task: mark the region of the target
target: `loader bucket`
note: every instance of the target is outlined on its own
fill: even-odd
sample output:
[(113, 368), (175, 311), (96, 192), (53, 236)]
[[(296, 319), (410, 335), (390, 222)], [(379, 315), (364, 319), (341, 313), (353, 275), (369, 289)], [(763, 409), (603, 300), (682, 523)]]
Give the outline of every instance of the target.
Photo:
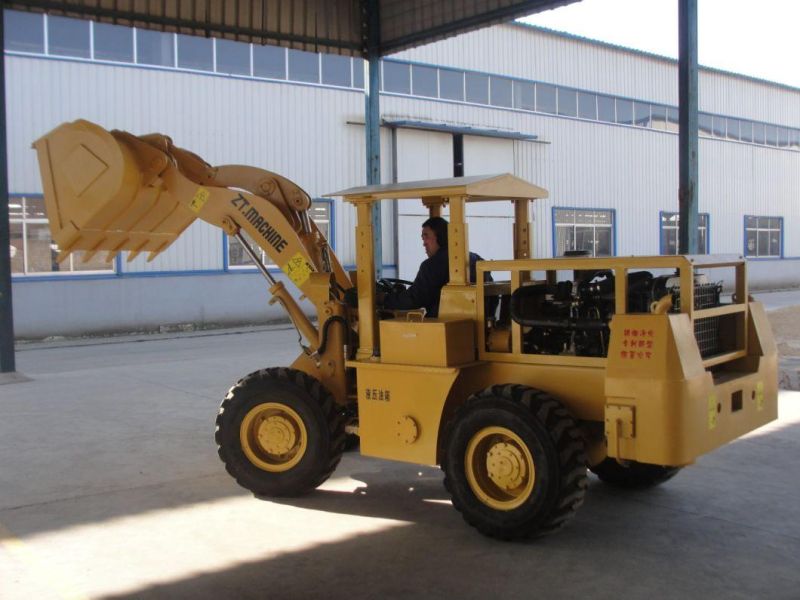
[(197, 215), (183, 205), (165, 189), (159, 176), (169, 164), (168, 156), (154, 145), (122, 131), (108, 131), (88, 121), (79, 120), (61, 125), (32, 144), (37, 152), (44, 192), (45, 205), (53, 239), (61, 251), (58, 260), (62, 261), (73, 251), (85, 251), (84, 261), (89, 261), (98, 251), (107, 251), (106, 260), (110, 261), (120, 250), (130, 251), (129, 262), (141, 251), (150, 251), (149, 260), (165, 249), (193, 222)]

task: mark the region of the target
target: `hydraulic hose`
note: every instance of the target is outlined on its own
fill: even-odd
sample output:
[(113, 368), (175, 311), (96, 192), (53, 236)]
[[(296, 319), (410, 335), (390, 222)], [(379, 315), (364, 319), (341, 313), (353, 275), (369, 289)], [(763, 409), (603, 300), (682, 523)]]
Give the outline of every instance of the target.
[(323, 325), (322, 330), (322, 339), (316, 354), (323, 355), (326, 349), (328, 338), (328, 331), (331, 325), (335, 322), (339, 322), (343, 324), (347, 333), (348, 340), (349, 342), (349, 323), (344, 317), (336, 315), (327, 319)]

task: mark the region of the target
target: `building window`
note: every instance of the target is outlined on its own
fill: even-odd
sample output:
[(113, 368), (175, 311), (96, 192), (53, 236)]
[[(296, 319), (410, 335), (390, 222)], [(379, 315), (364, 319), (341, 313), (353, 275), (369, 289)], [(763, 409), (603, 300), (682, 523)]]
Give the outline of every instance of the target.
[(598, 119), (601, 121), (612, 123), (616, 122), (615, 103), (615, 98), (601, 95), (597, 97), (598, 109)]
[(568, 251), (582, 250), (588, 251), (591, 256), (613, 256), (614, 222), (614, 212), (610, 210), (554, 208), (554, 226), (555, 230), (554, 249), (554, 256), (562, 256)]
[(177, 36), (178, 56), (178, 67), (187, 69), (207, 71), (213, 71), (213, 39), (180, 34)]
[(136, 43), (137, 63), (151, 65), (174, 67), (174, 38), (173, 34), (141, 29), (136, 29)]
[(745, 216), (745, 255), (753, 257), (782, 257), (782, 241), (783, 217)]
[(293, 49), (288, 49), (288, 71), (290, 80), (313, 83), (319, 83), (319, 54)]
[(114, 25), (110, 24), (93, 22), (93, 38), (94, 58), (97, 60), (104, 60), (122, 62), (133, 62), (133, 30), (128, 27)]
[(776, 126), (772, 125), (765, 125), (766, 144), (770, 146), (778, 146), (778, 131)]
[(49, 54), (85, 58), (90, 58), (90, 21), (56, 16), (49, 16), (47, 25), (48, 31), (48, 50)]
[(762, 123), (753, 123), (752, 138), (753, 143), (764, 145), (765, 143), (765, 125)]
[(502, 107), (512, 107), (513, 102), (512, 85), (512, 80), (502, 77), (491, 77), (490, 82), (491, 96), (490, 100), (492, 105)]
[(464, 101), (464, 72), (445, 69), (440, 69), (439, 72), (440, 98), (460, 101)]
[(800, 130), (789, 130), (789, 147), (796, 150), (800, 150)]
[(533, 83), (531, 83), (520, 81), (513, 81), (514, 101), (514, 107), (521, 109), (531, 111), (535, 111), (535, 87)]
[[(665, 255), (674, 255), (678, 254), (679, 244), (678, 240), (679, 220), (679, 213), (673, 212), (660, 212), (660, 254)], [(698, 237), (700, 254), (709, 254), (709, 242), (708, 229), (709, 217), (708, 213), (700, 213), (698, 216)]]
[(44, 24), (42, 14), (9, 10), (4, 10), (4, 41), (5, 49), (25, 52), (38, 53), (44, 53)]
[(365, 73), (365, 69), (367, 65), (366, 61), (360, 58), (352, 58), (353, 80), (353, 87), (362, 89), (365, 87), (364, 82)]
[(653, 105), (651, 107), (651, 126), (655, 129), (664, 130), (668, 130), (668, 110), (667, 106)]
[(389, 61), (383, 61), (383, 90), (387, 92), (394, 92), (404, 94), (410, 94), (410, 65), (406, 64)]
[(558, 88), (558, 114), (564, 116), (577, 117), (577, 95), (575, 90), (562, 88)]
[(268, 45), (262, 45), (258, 46), (253, 46), (253, 76), (273, 79), (286, 79), (286, 49), (280, 47)]
[(736, 119), (728, 118), (727, 121), (727, 139), (738, 140), (740, 139), (740, 121)]
[(634, 102), (634, 125), (642, 127), (650, 127), (650, 122), (651, 116), (650, 112), (651, 108), (649, 104), (640, 102)]
[(221, 73), (249, 76), (251, 72), (250, 63), (250, 45), (248, 44), (226, 39), (215, 39), (216, 63), (216, 72)]
[(584, 119), (597, 120), (597, 98), (595, 94), (593, 94), (582, 92), (578, 92), (578, 116)]
[(727, 119), (723, 117), (714, 115), (712, 119), (712, 133), (714, 137), (721, 138), (726, 138), (727, 134)]
[[(309, 210), (309, 215), (333, 248), (332, 237), (333, 233), (332, 226), (332, 212), (333, 202), (328, 199), (314, 199)], [(233, 269), (253, 266), (253, 262), (240, 243), (236, 238), (228, 237), (228, 266)], [(254, 243), (252, 239), (246, 232), (242, 231), (242, 234), (251, 247), (260, 257), (262, 263), (270, 267), (276, 267), (269, 256), (258, 246)]]
[(548, 84), (536, 83), (536, 110), (539, 112), (551, 114), (556, 114), (557, 103), (556, 98), (556, 87)]
[(352, 82), (351, 67), (351, 62), (350, 57), (324, 53), (321, 56), (322, 84), (346, 87), (350, 87)]
[(412, 87), (414, 95), (428, 97), (438, 97), (438, 88), (437, 69), (432, 67), (412, 65)]
[(679, 130), (679, 112), (677, 108), (669, 107), (667, 109), (667, 128), (669, 131), (678, 132)]
[(488, 89), (489, 81), (489, 76), (478, 73), (465, 72), (465, 78), (466, 98), (467, 102), (479, 104), (489, 104), (489, 93)]
[(37, 275), (59, 273), (92, 272), (112, 272), (112, 265), (102, 260), (106, 253), (99, 253), (87, 262), (83, 262), (84, 253), (80, 251), (71, 253), (65, 261), (58, 263), (57, 259), (60, 250), (51, 238), (48, 222), (44, 208), (44, 199), (40, 196), (10, 196), (9, 201), (9, 210), (11, 266), (12, 275)]
[(616, 122), (621, 124), (632, 125), (634, 124), (633, 102), (629, 100), (617, 99), (616, 102)]

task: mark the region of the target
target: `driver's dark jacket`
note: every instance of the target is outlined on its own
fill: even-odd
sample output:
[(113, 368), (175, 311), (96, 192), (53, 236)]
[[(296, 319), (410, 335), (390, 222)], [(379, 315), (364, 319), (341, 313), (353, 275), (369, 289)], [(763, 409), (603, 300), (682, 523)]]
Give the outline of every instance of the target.
[[(406, 290), (390, 294), (385, 297), (383, 306), (388, 309), (395, 309), (406, 310), (424, 307), (426, 311), (426, 317), (434, 318), (438, 316), (441, 289), (449, 280), (449, 264), (447, 249), (441, 248), (432, 256), (423, 261), (413, 282)], [(475, 281), (476, 275), (476, 262), (483, 259), (475, 253), (470, 252), (469, 256), (470, 268), (470, 281)], [(491, 281), (491, 275), (487, 272), (484, 280)]]

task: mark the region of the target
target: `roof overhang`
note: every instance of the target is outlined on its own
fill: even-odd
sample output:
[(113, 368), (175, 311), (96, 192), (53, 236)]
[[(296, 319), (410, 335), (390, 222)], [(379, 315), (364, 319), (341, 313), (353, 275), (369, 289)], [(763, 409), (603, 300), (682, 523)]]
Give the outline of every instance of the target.
[(508, 130), (473, 127), (465, 125), (460, 125), (403, 119), (383, 119), (382, 124), (388, 128), (411, 129), (456, 134), (498, 138), (525, 141), (538, 141), (538, 135)]
[(157, 2), (137, 0), (12, 0), (3, 4), (4, 8), (42, 12), (156, 30), (208, 37), (217, 37), (259, 44), (272, 44), (302, 50), (364, 57), (368, 55), (368, 18), (376, 10), (380, 33), (375, 51), (382, 55), (425, 44), (479, 28), (572, 3), (579, 0), (474, 0), (468, 3), (461, 0), (318, 0), (242, 0), (232, 1), (196, 0), (164, 0)]

